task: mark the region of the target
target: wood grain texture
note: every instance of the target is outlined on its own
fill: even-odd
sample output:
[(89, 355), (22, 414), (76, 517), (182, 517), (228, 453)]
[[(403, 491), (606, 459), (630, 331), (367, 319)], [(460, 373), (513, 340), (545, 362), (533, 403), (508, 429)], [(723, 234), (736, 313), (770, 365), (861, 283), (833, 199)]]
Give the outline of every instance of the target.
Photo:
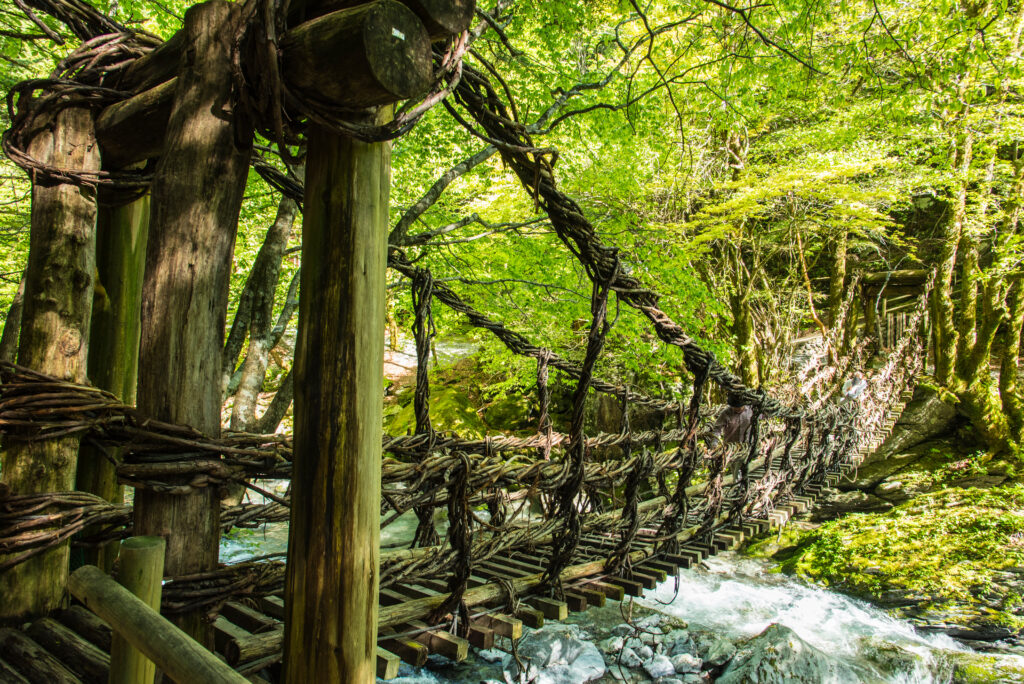
[[(241, 13), (240, 6), (219, 0), (190, 7), (185, 16), (186, 43), (166, 139), (166, 151), (159, 161), (152, 186), (151, 225), (143, 290), (137, 407), (147, 416), (192, 426), (212, 436), (220, 433), (220, 366), (233, 247), (251, 148), (252, 132), (247, 122), (239, 122), (231, 107), (231, 50)], [(135, 496), (135, 534), (163, 536), (167, 539), (165, 574), (174, 576), (214, 569), (218, 559), (219, 523), (219, 492), (212, 486), (184, 495), (168, 495), (139, 488)], [(188, 633), (207, 641), (210, 627), (195, 614), (179, 622)]]
[[(95, 245), (96, 202), (94, 190), (70, 184), (47, 182), (34, 184), (32, 196), (30, 250), (25, 275), (25, 290), (18, 356), (19, 364), (69, 381), (85, 383), (89, 329), (92, 310)], [(0, 620), (12, 622), (31, 616), (42, 615), (60, 606), (66, 590), (68, 549), (67, 543), (0, 574)], [(66, 490), (74, 488), (79, 438), (71, 438), (30, 442), (5, 442), (2, 480), (14, 495)], [(67, 108), (56, 114), (52, 127), (43, 130), (30, 145), (30, 154), (36, 159), (66, 169), (99, 170), (100, 160), (91, 114), (87, 109)]]
[(387, 104), (425, 92), (429, 85), (431, 74), (431, 53), (429, 37), (421, 22), (411, 10), (395, 0), (378, 0), (372, 3), (333, 12), (304, 23), (288, 32), (281, 44), (288, 84), (309, 96), (332, 104), (358, 108)]
[[(141, 298), (149, 227), (150, 201), (147, 195), (130, 203), (114, 207), (100, 205), (97, 222), (96, 268), (98, 279), (95, 288), (88, 356), (88, 376), (92, 384), (114, 394), (127, 404), (135, 404), (138, 368)], [(93, 493), (116, 504), (124, 501), (124, 487), (118, 482), (115, 466), (101, 449), (88, 443), (81, 446), (76, 479), (76, 489)], [(117, 554), (118, 544), (116, 540), (97, 548), (84, 549), (85, 561), (109, 571)]]
[[(376, 671), (376, 631), (379, 576), (379, 534), (386, 245), (390, 175), (390, 144), (366, 144), (313, 126), (309, 134), (302, 254), (301, 296), (295, 367), (295, 425), (293, 495), (286, 582), (285, 682), (372, 682)], [(378, 116), (379, 121), (390, 115), (390, 108)]]
[(187, 684), (245, 684), (246, 679), (234, 671), (214, 654), (192, 639), (126, 589), (111, 579), (94, 566), (82, 566), (69, 577), (69, 586), (74, 596), (90, 609), (113, 626), (116, 631), (157, 664), (160, 669), (175, 681)]

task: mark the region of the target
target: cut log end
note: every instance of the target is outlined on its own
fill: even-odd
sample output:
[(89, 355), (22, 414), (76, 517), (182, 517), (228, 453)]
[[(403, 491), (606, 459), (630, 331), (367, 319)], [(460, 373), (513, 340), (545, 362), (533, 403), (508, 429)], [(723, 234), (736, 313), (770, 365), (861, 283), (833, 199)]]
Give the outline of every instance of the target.
[(473, 18), (476, 4), (475, 0), (402, 0), (402, 2), (415, 12), (426, 28), (432, 40), (440, 40), (460, 33), (469, 28)]
[(407, 7), (395, 0), (378, 0), (372, 3), (330, 13), (304, 23), (289, 32), (282, 45), (289, 84), (310, 96), (339, 106), (361, 108), (383, 105), (421, 94), (428, 89), (432, 72), (430, 40), (421, 20)]

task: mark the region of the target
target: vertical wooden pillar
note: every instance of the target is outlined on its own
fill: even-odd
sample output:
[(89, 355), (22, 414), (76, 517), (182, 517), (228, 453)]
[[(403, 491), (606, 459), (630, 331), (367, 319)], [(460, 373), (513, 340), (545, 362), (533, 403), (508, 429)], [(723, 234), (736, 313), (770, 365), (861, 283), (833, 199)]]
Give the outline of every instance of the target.
[[(252, 130), (231, 111), (231, 51), (241, 17), (241, 6), (221, 0), (190, 6), (184, 20), (185, 43), (164, 153), (158, 165), (152, 186), (151, 227), (148, 244), (143, 294), (137, 405), (144, 415), (191, 426), (213, 436), (220, 433), (220, 366), (233, 247), (251, 150)], [(201, 487), (179, 496), (142, 489), (135, 490), (135, 534), (161, 536), (167, 539), (165, 574), (176, 576), (214, 569), (218, 559), (219, 525), (219, 493), (215, 487)], [(201, 642), (207, 642), (210, 632), (198, 613), (179, 618), (179, 627)]]
[[(159, 612), (162, 593), (162, 582), (166, 541), (160, 537), (132, 537), (120, 542), (120, 553), (118, 582), (153, 610)], [(156, 665), (115, 630), (112, 636), (109, 684), (152, 684), (156, 673)]]
[[(29, 258), (25, 276), (25, 292), (18, 358), (20, 364), (73, 382), (84, 382), (93, 291), (96, 204), (94, 190), (80, 186), (41, 180), (33, 185)], [(74, 486), (79, 441), (78, 437), (34, 442), (7, 441), (4, 445), (2, 479), (14, 495), (71, 490)], [(68, 547), (66, 543), (0, 575), (0, 620), (13, 621), (47, 612), (59, 606), (66, 591), (68, 568)], [(67, 108), (56, 114), (53, 126), (40, 133), (30, 145), (30, 154), (39, 161), (67, 169), (99, 170), (100, 162), (91, 112), (82, 108)]]
[[(390, 143), (366, 144), (313, 126), (309, 134), (302, 245), (302, 268), (298, 342), (296, 352), (294, 471), (286, 588), (285, 681), (294, 684), (375, 681), (379, 526), (386, 245), (390, 175)], [(391, 107), (384, 107), (378, 116), (390, 116)]]
[[(100, 206), (97, 221), (96, 271), (99, 279), (95, 289), (88, 359), (88, 375), (93, 385), (113, 393), (127, 404), (134, 405), (136, 397), (139, 345), (141, 296), (149, 228), (150, 200), (148, 194), (136, 200), (119, 206)], [(109, 501), (119, 503), (123, 501), (123, 486), (118, 483), (114, 464), (96, 447), (86, 444), (80, 450), (76, 489), (93, 493)], [(99, 549), (86, 549), (85, 561), (109, 572), (117, 553), (116, 540)]]

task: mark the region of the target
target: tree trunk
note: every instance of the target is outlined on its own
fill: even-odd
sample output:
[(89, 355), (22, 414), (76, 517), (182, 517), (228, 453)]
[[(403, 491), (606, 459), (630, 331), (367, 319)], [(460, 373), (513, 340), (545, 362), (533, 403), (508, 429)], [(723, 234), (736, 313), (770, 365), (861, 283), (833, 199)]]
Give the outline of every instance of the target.
[[(135, 405), (138, 372), (141, 296), (149, 228), (150, 200), (148, 195), (132, 202), (118, 207), (99, 207), (97, 224), (97, 282), (94, 289), (93, 309), (88, 360), (89, 378), (94, 385), (115, 394), (126, 404)], [(123, 502), (123, 486), (118, 483), (115, 466), (98, 447), (86, 443), (80, 450), (76, 489), (93, 493), (115, 503)], [(109, 571), (117, 554), (118, 542), (114, 541), (100, 549), (86, 549), (85, 561)]]
[(24, 301), (25, 279), (23, 275), (4, 322), (3, 332), (0, 336), (0, 361), (15, 362), (17, 358), (18, 346)]
[(232, 430), (249, 431), (256, 422), (257, 401), (264, 381), (272, 341), (271, 332), (275, 295), (280, 273), (281, 263), (298, 209), (294, 201), (285, 197), (280, 201), (276, 218), (268, 233), (254, 262), (245, 289), (252, 292), (251, 315), (249, 326), (249, 343), (245, 359), (242, 365), (238, 387), (234, 395), (230, 425)]
[(728, 247), (730, 266), (729, 270), (731, 278), (730, 306), (732, 315), (732, 332), (738, 370), (745, 384), (757, 387), (759, 379), (759, 370), (757, 346), (754, 334), (753, 318), (751, 314), (749, 301), (750, 289), (750, 282), (743, 259), (741, 243), (738, 239), (738, 243)]
[[(832, 263), (829, 271), (828, 314), (829, 327), (834, 327), (839, 318), (846, 292), (847, 257), (848, 233), (844, 229), (835, 239), (834, 249), (832, 253)], [(839, 346), (842, 347), (842, 339)]]
[[(25, 296), (18, 355), (19, 364), (67, 380), (81, 383), (86, 381), (86, 365), (95, 268), (95, 237), (96, 207), (94, 190), (70, 184), (46, 181), (33, 184), (29, 259), (25, 273)], [(2, 480), (14, 495), (69, 490), (74, 486), (79, 438), (75, 437), (31, 442), (8, 440), (4, 445)], [(0, 620), (15, 621), (52, 611), (64, 600), (68, 570), (68, 543), (63, 544), (0, 575)], [(29, 153), (35, 158), (61, 168), (99, 170), (100, 160), (90, 111), (82, 108), (66, 108), (55, 115), (53, 125), (45, 129), (31, 143)]]
[[(231, 63), (232, 43), (241, 19), (241, 6), (217, 0), (190, 7), (185, 16), (186, 41), (173, 111), (168, 126), (166, 152), (158, 164), (152, 188), (152, 221), (143, 290), (138, 405), (143, 415), (191, 426), (215, 437), (220, 431), (220, 365), (233, 246), (250, 157), (251, 129), (231, 111), (232, 76)], [(170, 577), (214, 569), (218, 559), (219, 523), (219, 495), (214, 487), (202, 487), (182, 496), (137, 489), (135, 499), (135, 535), (159, 535), (168, 539), (165, 572)], [(205, 643), (208, 630), (199, 613), (183, 616), (178, 622), (187, 633)]]
[(954, 166), (958, 180), (952, 216), (944, 228), (937, 272), (937, 283), (932, 295), (933, 301), (935, 372), (936, 378), (940, 383), (952, 388), (956, 386), (955, 373), (958, 343), (958, 338), (954, 317), (954, 304), (952, 284), (958, 248), (966, 219), (966, 202), (968, 179), (973, 149), (973, 134), (966, 129), (955, 137)]
[(293, 490), (286, 587), (285, 683), (375, 681), (382, 419), (382, 383), (386, 250), (391, 145), (364, 143), (311, 126), (304, 211), (299, 335), (295, 363), (295, 426)]
[(999, 390), (1003, 410), (1006, 415), (1010, 431), (1019, 441), (1024, 435), (1024, 403), (1018, 393), (1018, 379), (1019, 359), (1021, 351), (1022, 329), (1024, 325), (1024, 294), (1021, 290), (1021, 281), (1018, 277), (1011, 285), (1007, 299), (1008, 317), (1003, 333), (1000, 369)]

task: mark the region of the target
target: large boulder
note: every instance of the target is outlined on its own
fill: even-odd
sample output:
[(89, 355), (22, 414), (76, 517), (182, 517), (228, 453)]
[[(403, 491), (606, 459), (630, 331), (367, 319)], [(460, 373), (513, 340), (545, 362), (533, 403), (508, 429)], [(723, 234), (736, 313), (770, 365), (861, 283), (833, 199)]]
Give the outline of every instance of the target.
[(789, 628), (779, 624), (772, 624), (761, 633), (739, 646), (736, 654), (720, 677), (716, 680), (716, 684), (819, 684), (826, 681), (835, 684), (855, 684), (872, 679), (870, 672), (839, 660), (807, 643)]
[(893, 504), (873, 494), (857, 490), (845, 491), (828, 490), (827, 494), (816, 505), (811, 514), (811, 520), (817, 522), (827, 521), (849, 513), (880, 512), (891, 509)]
[(595, 644), (583, 639), (579, 629), (573, 625), (554, 625), (531, 633), (521, 639), (518, 646), (518, 653), (524, 665), (524, 676), (520, 677), (520, 667), (510, 655), (504, 662), (504, 676), (508, 682), (528, 682), (538, 684), (581, 684), (601, 678), (607, 670), (601, 653)]
[(865, 459), (865, 464), (886, 459), (895, 454), (901, 453), (925, 441), (944, 434), (950, 430), (958, 415), (955, 407), (943, 401), (935, 390), (918, 385), (911, 401), (907, 405), (897, 422), (891, 434), (879, 448)]

